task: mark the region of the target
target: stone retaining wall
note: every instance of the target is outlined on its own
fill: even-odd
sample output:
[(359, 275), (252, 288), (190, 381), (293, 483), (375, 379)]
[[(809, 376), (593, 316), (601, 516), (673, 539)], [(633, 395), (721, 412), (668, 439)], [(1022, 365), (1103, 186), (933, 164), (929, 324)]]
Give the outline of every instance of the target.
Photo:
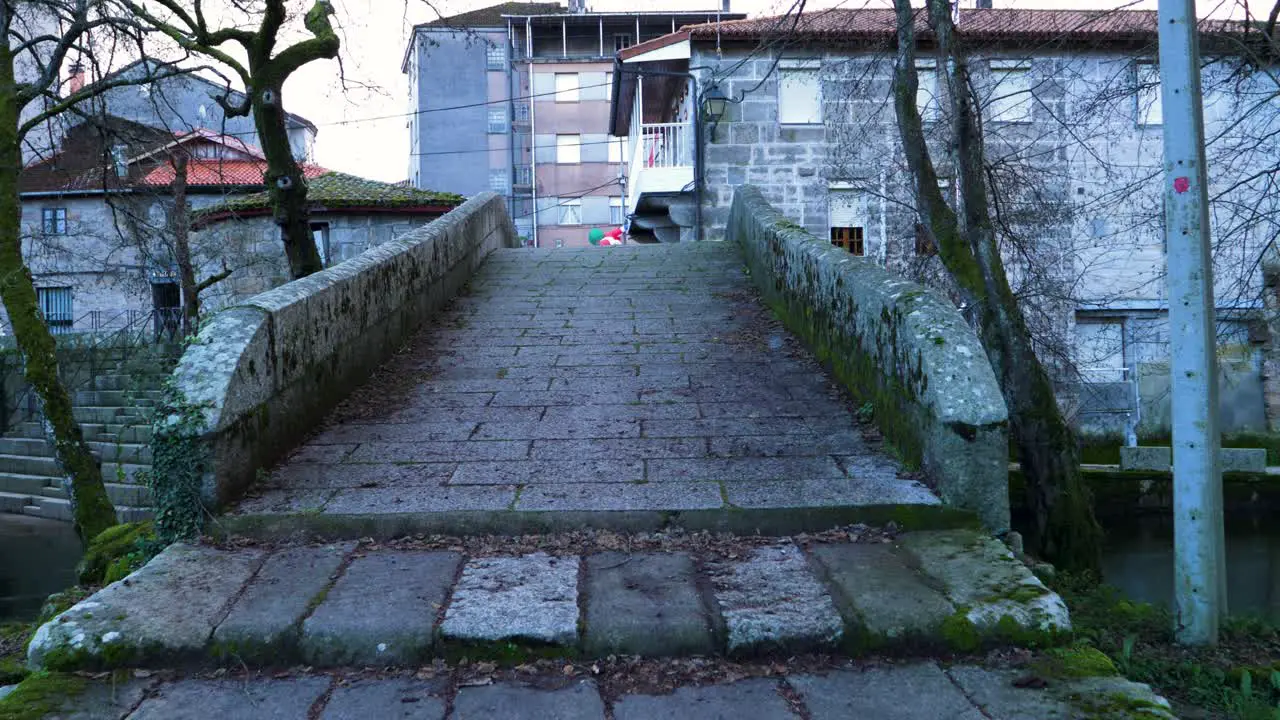
[(175, 371), (175, 381), (188, 402), (205, 408), (207, 439), (213, 457), (202, 487), (206, 501), (218, 507), (238, 497), (260, 468), (266, 468), (293, 449), (327, 412), (407, 340), (432, 314), (458, 292), (492, 249), (517, 246), (516, 232), (500, 195), (483, 193), (430, 224), (315, 275), (283, 285), (216, 314), (184, 354)]
[(898, 278), (872, 263), (826, 244), (774, 210), (755, 187), (741, 186), (735, 193), (726, 238), (741, 245), (750, 271), (765, 300), (810, 347), (860, 403), (871, 404), (877, 425), (909, 465), (920, 467), (946, 503), (975, 511), (989, 529), (999, 532), (1009, 528), (1007, 411), (994, 374), (978, 339), (953, 306), (920, 285)]

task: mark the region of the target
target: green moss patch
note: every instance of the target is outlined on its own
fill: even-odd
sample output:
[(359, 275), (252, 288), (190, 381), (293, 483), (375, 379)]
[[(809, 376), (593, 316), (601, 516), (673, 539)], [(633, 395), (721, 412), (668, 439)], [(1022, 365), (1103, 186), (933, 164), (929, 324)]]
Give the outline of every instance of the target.
[(1069, 679), (1113, 676), (1118, 674), (1116, 667), (1108, 656), (1096, 648), (1086, 644), (1078, 644), (1070, 647), (1050, 649), (1044, 652), (1032, 665), (1037, 674), (1048, 678)]
[(87, 687), (87, 681), (80, 677), (56, 673), (39, 672), (32, 674), (25, 679), (7, 696), (0, 700), (0, 720), (39, 720), (59, 710), (67, 699), (81, 695)]
[[(139, 567), (150, 557), (156, 538), (152, 521), (116, 525), (102, 532), (90, 542), (78, 570), (81, 584), (98, 584), (118, 580)], [(114, 578), (107, 580), (109, 572)]]

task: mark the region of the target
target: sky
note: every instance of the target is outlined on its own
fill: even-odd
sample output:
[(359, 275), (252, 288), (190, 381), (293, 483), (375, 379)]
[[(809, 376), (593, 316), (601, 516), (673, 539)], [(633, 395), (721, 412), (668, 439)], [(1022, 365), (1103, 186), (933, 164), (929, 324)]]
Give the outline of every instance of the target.
[[(324, 167), (390, 183), (408, 177), (408, 77), (399, 71), (411, 27), (415, 24), (493, 4), (500, 0), (432, 0), (431, 6), (422, 0), (335, 0), (335, 21), (343, 38), (341, 81), (338, 61), (312, 62), (290, 79), (283, 92), (286, 108), (316, 123), (319, 130), (315, 147), (316, 162)], [(1076, 9), (1118, 7), (1121, 0), (992, 0), (995, 7)], [(732, 10), (753, 15), (776, 14), (791, 6), (790, 0), (732, 0)], [(718, 8), (719, 0), (688, 1), (661, 0), (643, 3), (646, 10), (696, 10)], [(888, 6), (888, 0), (808, 0), (805, 8)], [(590, 11), (625, 11), (636, 8), (635, 0), (588, 0)], [(1156, 10), (1156, 0), (1142, 0), (1125, 4), (1137, 9)], [(1202, 13), (1211, 5), (1200, 0)], [(962, 0), (967, 7), (973, 0)]]

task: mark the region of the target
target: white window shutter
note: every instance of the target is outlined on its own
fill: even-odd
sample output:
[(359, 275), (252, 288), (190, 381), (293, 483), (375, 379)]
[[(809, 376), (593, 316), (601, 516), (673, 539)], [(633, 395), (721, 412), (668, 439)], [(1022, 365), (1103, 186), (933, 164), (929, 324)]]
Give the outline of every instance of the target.
[(822, 122), (820, 79), (818, 69), (802, 68), (783, 68), (779, 70), (779, 122), (783, 124), (818, 124)]

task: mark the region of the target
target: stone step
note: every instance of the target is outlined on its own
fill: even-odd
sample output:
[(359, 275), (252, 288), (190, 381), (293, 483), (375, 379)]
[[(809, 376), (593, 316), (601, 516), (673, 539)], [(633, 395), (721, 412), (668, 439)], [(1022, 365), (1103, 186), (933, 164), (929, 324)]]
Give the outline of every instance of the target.
[[(150, 420), (143, 423), (127, 425), (121, 424), (81, 423), (81, 429), (86, 440), (113, 443), (119, 441), (132, 444), (146, 444), (150, 442), (151, 434)], [(45, 435), (43, 426), (36, 422), (25, 422), (17, 425), (6, 437), (11, 438), (24, 438), (43, 439)]]
[[(139, 464), (151, 464), (151, 451), (147, 445), (101, 441), (88, 441), (88, 445), (98, 458), (115, 462), (125, 462)], [(5, 437), (0, 439), (0, 455), (22, 455), (30, 457), (53, 457), (54, 449), (47, 441), (37, 438)]]
[(25, 510), (32, 502), (31, 496), (24, 494), (0, 491), (0, 513), (21, 514), (25, 514)]
[(94, 406), (132, 408), (145, 407), (153, 407), (158, 401), (160, 397), (159, 391), (109, 390), (81, 390), (74, 394), (73, 403), (77, 406)]
[[(27, 498), (28, 504), (22, 509), (22, 513), (30, 516), (66, 522), (72, 522), (72, 516), (70, 502), (64, 497), (35, 496)], [(152, 515), (150, 508), (119, 505), (115, 507), (118, 522), (133, 522), (150, 519)]]
[[(1050, 667), (1056, 656), (1051, 650), (1010, 667), (970, 660), (958, 663), (927, 661), (872, 664), (829, 658), (802, 657), (783, 666), (769, 659), (729, 664), (713, 659), (704, 660), (694, 675), (663, 661), (622, 659), (582, 665), (560, 663), (523, 666), (517, 678), (501, 671), (476, 670), (484, 663), (458, 663), (372, 674), (358, 669), (323, 671), (297, 669), (278, 674), (244, 673), (237, 668), (214, 679), (196, 674), (168, 673), (78, 680), (78, 692), (40, 695), (49, 717), (202, 720), (209, 717), (340, 720), (367, 718), (542, 720), (653, 720), (659, 718), (770, 720), (932, 720), (936, 718), (1002, 720), (1042, 720), (1048, 718), (1141, 718), (1145, 720), (1174, 720), (1170, 704), (1146, 685), (1126, 680), (1102, 663), (1091, 672), (1049, 674), (1042, 688), (1023, 683), (1031, 671)], [(635, 679), (661, 676), (658, 688)], [(44, 678), (31, 679), (30, 698)]]
[[(150, 491), (146, 486), (135, 484), (125, 484), (108, 482), (104, 483), (109, 499), (114, 506), (150, 507), (151, 503)], [(60, 485), (48, 485), (36, 491), (33, 495), (50, 498), (66, 499), (66, 494)]]
[(45, 488), (54, 487), (58, 481), (56, 478), (40, 475), (30, 475), (6, 472), (0, 472), (0, 492), (4, 492), (31, 495), (39, 495)]
[(892, 537), (872, 533), (861, 543), (839, 534), (830, 543), (808, 537), (804, 546), (788, 539), (742, 539), (718, 550), (664, 542), (660, 552), (615, 553), (606, 546), (581, 546), (582, 554), (492, 556), (502, 545), (470, 557), (456, 550), (364, 549), (356, 543), (225, 550), (206, 546), (173, 545), (126, 581), (113, 584), (41, 627), (29, 649), (31, 666), (65, 670), (101, 668), (110, 663), (159, 668), (166, 663), (341, 666), (415, 665), (432, 657), (558, 655), (601, 658), (613, 655), (673, 656), (726, 654), (732, 657), (839, 651), (855, 656), (870, 653), (973, 652), (988, 646), (1031, 641), (1050, 643), (1071, 630), (1066, 606), (999, 542), (969, 530), (911, 532)]
[(75, 406), (73, 410), (73, 415), (77, 422), (84, 423), (129, 425), (149, 423), (151, 418), (139, 408), (127, 407), (93, 406)]
[[(38, 457), (8, 454), (0, 454), (0, 472), (59, 478), (62, 474), (55, 459), (51, 457)], [(130, 463), (103, 462), (100, 467), (105, 481), (118, 480), (122, 474), (125, 479), (132, 479), (139, 471), (149, 469), (149, 465)]]

